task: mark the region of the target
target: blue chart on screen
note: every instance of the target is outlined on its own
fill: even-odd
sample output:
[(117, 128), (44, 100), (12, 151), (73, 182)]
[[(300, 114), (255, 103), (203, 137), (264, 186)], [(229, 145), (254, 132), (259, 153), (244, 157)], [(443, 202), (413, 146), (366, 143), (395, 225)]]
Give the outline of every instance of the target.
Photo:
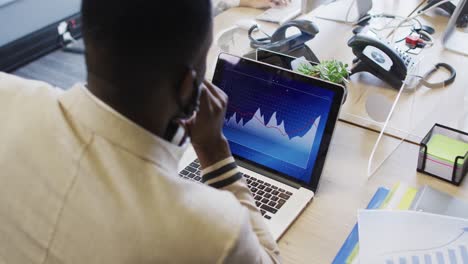
[(266, 73), (252, 71), (247, 73), (244, 69), (241, 73), (232, 68), (224, 72), (222, 88), (229, 96), (229, 103), (224, 126), (224, 132), (230, 143), (232, 149), (235, 154), (274, 169), (308, 183), (316, 159), (327, 121), (329, 111), (331, 106), (333, 93), (327, 90), (318, 88), (314, 89), (308, 84), (301, 83), (293, 80), (277, 78), (272, 82), (272, 77)]
[[(244, 134), (234, 134), (229, 140), (243, 146), (244, 142), (249, 142), (248, 147), (264, 153), (274, 158), (281, 159), (297, 166), (306, 169), (312, 147), (316, 135), (318, 126), (320, 122), (320, 116), (313, 121), (312, 125), (305, 135), (292, 137), (285, 132), (284, 120), (280, 124), (276, 118), (277, 112), (273, 113), (268, 122), (266, 122), (265, 117), (259, 108), (255, 113), (252, 119), (244, 124), (244, 116), (252, 115), (250, 113), (244, 114), (239, 112), (240, 118), (238, 122), (237, 112), (228, 119), (226, 126), (227, 131), (232, 129), (237, 130), (242, 130)], [(282, 152), (276, 151), (282, 147)], [(271, 143), (277, 145), (272, 148)]]

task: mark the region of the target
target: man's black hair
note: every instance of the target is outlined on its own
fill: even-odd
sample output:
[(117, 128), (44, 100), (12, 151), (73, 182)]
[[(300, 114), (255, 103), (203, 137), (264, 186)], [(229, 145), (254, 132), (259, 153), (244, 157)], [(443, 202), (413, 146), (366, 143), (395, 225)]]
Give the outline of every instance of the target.
[(126, 82), (130, 83), (135, 82), (155, 82), (180, 78), (180, 75), (186, 72), (186, 67), (195, 62), (197, 54), (209, 35), (211, 27), (211, 0), (82, 0), (83, 35), (88, 50), (87, 57), (88, 71), (108, 81), (116, 83)]

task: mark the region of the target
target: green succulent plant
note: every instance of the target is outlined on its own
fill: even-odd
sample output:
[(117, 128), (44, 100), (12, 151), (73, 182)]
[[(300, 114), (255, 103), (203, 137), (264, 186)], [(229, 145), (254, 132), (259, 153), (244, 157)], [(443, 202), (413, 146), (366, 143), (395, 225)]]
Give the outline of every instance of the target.
[(324, 61), (316, 65), (312, 66), (304, 63), (299, 66), (298, 71), (306, 75), (309, 75), (315, 77), (335, 83), (340, 84), (347, 82), (347, 78), (349, 74), (348, 69), (347, 70), (348, 65), (336, 60), (331, 60), (329, 61)]

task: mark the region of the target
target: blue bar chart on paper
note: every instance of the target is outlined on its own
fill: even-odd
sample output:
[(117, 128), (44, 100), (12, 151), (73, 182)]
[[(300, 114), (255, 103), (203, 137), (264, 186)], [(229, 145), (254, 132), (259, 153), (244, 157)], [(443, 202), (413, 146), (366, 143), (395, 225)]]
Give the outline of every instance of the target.
[(361, 264), (372, 264), (376, 263), (395, 264), (468, 264), (468, 219), (411, 211), (386, 211), (382, 210), (378, 211), (366, 210), (358, 213), (360, 246), (359, 253)]
[(254, 73), (248, 74), (237, 72), (233, 69), (226, 72), (222, 89), (228, 94), (229, 100), (223, 132), (229, 141), (234, 154), (254, 161), (259, 164), (269, 167), (306, 182), (308, 181), (318, 152), (325, 128), (329, 110), (331, 106), (333, 93), (323, 89), (313, 89), (296, 81), (281, 78), (273, 79), (269, 76)]
[(453, 239), (444, 244), (424, 249), (417, 249), (399, 252), (395, 252), (387, 255), (386, 264), (457, 264), (468, 264), (468, 226), (462, 230), (460, 230), (460, 234), (456, 235)]

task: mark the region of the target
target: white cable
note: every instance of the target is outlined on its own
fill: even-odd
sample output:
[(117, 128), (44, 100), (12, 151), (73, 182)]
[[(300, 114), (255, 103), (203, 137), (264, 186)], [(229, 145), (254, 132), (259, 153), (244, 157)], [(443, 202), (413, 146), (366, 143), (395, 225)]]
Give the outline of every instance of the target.
[[(421, 62), (425, 57), (422, 57), (416, 62), (412, 68), (410, 68), (408, 73), (406, 76), (394, 102), (384, 124), (380, 133), (374, 145), (369, 158), (368, 163), (367, 171), (367, 175), (368, 181), (372, 177), (375, 172), (379, 169), (382, 164), (386, 161), (408, 136), (402, 137), (396, 148), (394, 148), (392, 152), (377, 166), (374, 171), (371, 171), (371, 167), (376, 151), (388, 125), (391, 117), (398, 103), (402, 93), (407, 85), (410, 77), (414, 75), (414, 72)], [(411, 104), (410, 117), (410, 124), (412, 124), (414, 104), (414, 94), (413, 99)], [(408, 134), (411, 133), (412, 129), (410, 129)]]
[[(372, 29), (376, 31), (381, 31), (389, 29), (394, 29), (397, 27), (395, 26), (386, 26), (388, 27), (377, 28), (373, 27)], [(398, 27), (400, 28), (412, 27), (415, 25), (413, 24), (409, 25), (404, 25)]]
[(450, 0), (444, 0), (427, 9), (421, 12), (422, 11), (416, 12), (418, 13), (405, 19), (401, 22), (400, 23), (387, 37), (392, 36), (392, 41), (390, 42), (394, 43), (394, 39), (395, 33), (401, 26), (404, 23), (408, 21), (416, 18), (424, 14), (425, 14), (434, 9), (445, 3), (450, 2)]
[(367, 172), (367, 178), (369, 179), (380, 166), (375, 170), (371, 173), (371, 166), (377, 149), (387, 127), (390, 119), (393, 113), (403, 91), (406, 85), (406, 81), (407, 81), (409, 76), (407, 76), (403, 82), (402, 86), (401, 86), (396, 98), (388, 115), (380, 133), (375, 144), (374, 145), (369, 158)]
[(412, 19), (407, 21), (400, 25), (393, 25), (389, 26), (394, 20), (398, 19), (403, 20), (401, 21), (406, 20), (406, 17), (395, 15), (384, 13), (379, 13), (381, 14), (372, 15), (368, 15), (362, 18), (353, 25), (354, 26), (358, 25), (358, 24), (367, 19), (371, 18), (372, 19), (379, 18), (383, 18), (392, 19), (382, 27), (380, 28), (370, 25), (370, 28), (375, 31), (379, 31), (378, 32), (386, 30), (391, 29), (395, 30), (398, 26), (399, 28), (406, 27), (413, 27), (418, 23), (416, 19)]
[[(374, 145), (369, 158), (367, 170), (367, 177), (369, 180), (372, 176), (380, 167), (393, 153), (404, 140), (406, 137), (399, 142), (397, 146), (377, 167), (374, 171), (371, 171), (371, 166), (376, 152), (380, 142), (384, 134), (389, 122), (392, 115), (398, 103), (402, 93), (405, 88), (410, 77), (415, 74), (412, 73), (424, 58), (423, 56), (410, 70), (411, 74), (409, 72), (406, 76), (389, 113), (384, 124), (375, 144)], [(414, 19), (424, 14), (425, 14), (441, 5), (446, 3), (451, 0), (444, 0), (425, 10), (407, 18), (401, 21), (399, 25), (386, 37), (392, 36), (392, 43), (394, 43), (395, 32), (406, 22)], [(411, 125), (413, 119), (412, 115), (414, 107), (414, 95), (411, 106), (410, 123)], [(432, 44), (434, 39), (429, 38), (432, 40)]]
[(356, 25), (367, 19), (372, 18), (381, 18), (396, 19), (396, 18), (403, 19), (401, 20), (408, 18), (403, 16), (397, 15), (395, 15), (387, 13), (379, 13), (377, 14), (371, 15), (367, 15), (363, 17), (359, 20), (357, 21), (355, 25)]
[(432, 35), (423, 30), (421, 30), (418, 32), (421, 36), (422, 35), (428, 39), (430, 40), (426, 41), (425, 42), (426, 46), (423, 47), (425, 48), (432, 47), (434, 44), (434, 38), (431, 36)]

